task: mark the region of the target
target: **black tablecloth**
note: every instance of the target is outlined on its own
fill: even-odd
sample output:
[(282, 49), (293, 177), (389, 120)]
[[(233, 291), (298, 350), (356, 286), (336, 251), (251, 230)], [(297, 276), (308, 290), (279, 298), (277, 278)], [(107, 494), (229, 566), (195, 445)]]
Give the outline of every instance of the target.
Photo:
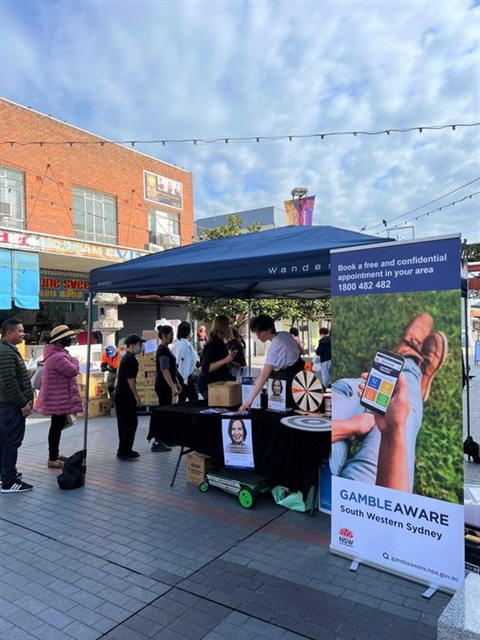
[[(296, 430), (285, 426), (280, 421), (286, 414), (263, 410), (252, 410), (249, 416), (252, 420), (252, 434), (255, 468), (255, 472), (267, 478), (271, 486), (282, 485), (287, 487), (292, 491), (301, 491), (305, 496), (318, 479), (318, 474), (321, 461), (329, 457), (331, 436), (330, 432), (309, 432)], [(201, 410), (206, 408), (204, 404), (196, 403), (154, 408), (151, 417), (148, 438), (185, 447), (211, 456), (223, 463), (223, 447), (222, 443), (221, 414), (201, 414)]]

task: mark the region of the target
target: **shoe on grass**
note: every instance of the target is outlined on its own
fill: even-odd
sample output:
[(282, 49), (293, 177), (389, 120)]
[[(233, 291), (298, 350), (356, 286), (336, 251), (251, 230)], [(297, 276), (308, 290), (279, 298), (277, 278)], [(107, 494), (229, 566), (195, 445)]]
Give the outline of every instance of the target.
[(448, 353), (448, 343), (447, 338), (443, 332), (435, 332), (425, 339), (422, 349), (422, 353), (424, 361), (422, 367), (421, 391), (423, 402), (427, 401), (429, 397), (432, 383), (435, 376), (446, 360)]

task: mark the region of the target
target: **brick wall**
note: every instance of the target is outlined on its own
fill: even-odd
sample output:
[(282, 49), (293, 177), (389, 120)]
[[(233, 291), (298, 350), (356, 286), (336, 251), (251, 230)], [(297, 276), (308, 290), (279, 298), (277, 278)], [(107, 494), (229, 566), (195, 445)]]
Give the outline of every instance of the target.
[[(0, 144), (0, 165), (24, 172), (26, 187), (26, 231), (73, 237), (73, 187), (77, 186), (114, 196), (117, 200), (118, 245), (142, 250), (148, 241), (148, 206), (180, 214), (181, 244), (189, 244), (194, 235), (193, 214), (193, 189), (191, 173), (119, 145), (110, 144), (60, 145), (41, 145)], [(55, 141), (101, 142), (103, 139), (42, 114), (0, 98), (0, 142)], [(143, 199), (143, 170), (159, 174), (183, 184), (183, 211), (164, 205), (156, 205)]]

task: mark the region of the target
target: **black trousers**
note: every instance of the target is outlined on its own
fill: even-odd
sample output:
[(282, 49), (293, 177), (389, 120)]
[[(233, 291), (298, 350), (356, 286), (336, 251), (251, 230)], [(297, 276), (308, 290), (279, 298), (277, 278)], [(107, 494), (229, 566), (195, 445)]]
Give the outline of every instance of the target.
[(189, 376), (186, 382), (180, 374), (178, 374), (178, 379), (180, 383), (183, 391), (179, 394), (178, 401), (181, 404), (187, 401), (192, 402), (197, 401), (199, 397), (198, 394), (195, 382), (192, 376)]
[(62, 430), (65, 425), (66, 419), (66, 415), (51, 415), (51, 423), (48, 435), (49, 459), (51, 461), (55, 461), (58, 459), (60, 442)]
[(115, 394), (115, 403), (117, 418), (119, 444), (117, 454), (124, 455), (132, 451), (138, 424), (137, 407), (135, 399), (132, 394), (123, 398), (121, 394)]

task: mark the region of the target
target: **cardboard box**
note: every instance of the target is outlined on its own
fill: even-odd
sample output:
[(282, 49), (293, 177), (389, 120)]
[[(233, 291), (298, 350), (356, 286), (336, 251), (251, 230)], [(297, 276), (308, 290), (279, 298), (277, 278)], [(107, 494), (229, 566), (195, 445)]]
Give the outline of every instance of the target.
[[(106, 398), (108, 397), (108, 390), (106, 382), (100, 382), (95, 380), (91, 380), (89, 386), (89, 400), (95, 399)], [(79, 384), (79, 390), (81, 398), (85, 398), (86, 394), (87, 386), (83, 384)]]
[(195, 452), (192, 452), (187, 455), (187, 461), (186, 476), (187, 482), (198, 486), (204, 481), (206, 472), (209, 470), (219, 466), (218, 462), (209, 456), (207, 455)]
[[(111, 405), (110, 399), (97, 399), (89, 401), (89, 418), (99, 417), (106, 415), (110, 415)], [(81, 413), (77, 415), (82, 418), (85, 413)]]
[[(90, 372), (90, 385), (95, 381), (97, 383), (105, 381), (105, 376), (103, 372)], [(77, 376), (77, 382), (80, 386), (80, 384), (85, 385), (87, 380), (87, 373), (79, 373)]]
[(150, 353), (148, 354), (144, 354), (143, 358), (145, 365), (145, 370), (152, 369), (155, 371), (156, 358), (156, 354), (154, 353)]
[(235, 381), (224, 381), (222, 382), (212, 383), (208, 385), (208, 404), (212, 407), (230, 407), (241, 404), (242, 400), (242, 391), (241, 384)]

